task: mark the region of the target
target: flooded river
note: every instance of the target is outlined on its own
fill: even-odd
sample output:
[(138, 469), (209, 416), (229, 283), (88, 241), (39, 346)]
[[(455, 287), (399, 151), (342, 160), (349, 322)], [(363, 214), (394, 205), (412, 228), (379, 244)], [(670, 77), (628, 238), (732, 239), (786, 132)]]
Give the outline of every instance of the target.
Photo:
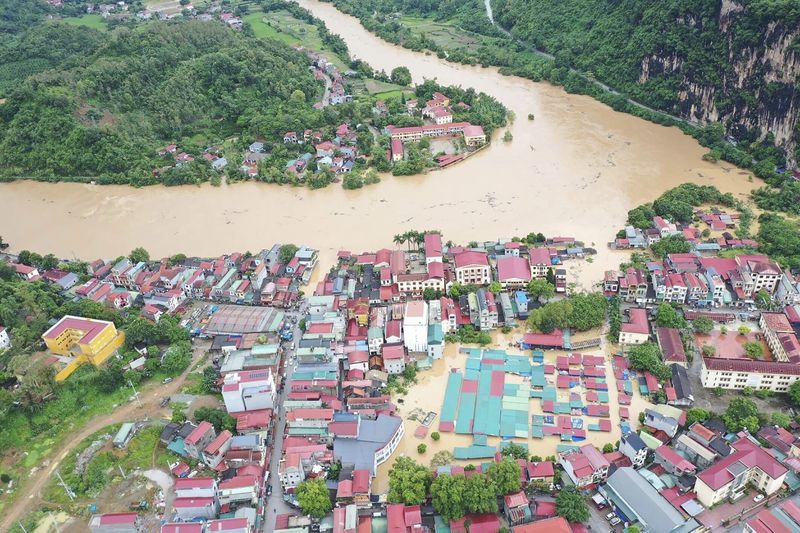
[[(754, 186), (739, 169), (701, 161), (704, 149), (675, 128), (666, 128), (617, 112), (587, 97), (566, 94), (562, 89), (500, 74), (494, 69), (457, 65), (385, 43), (362, 28), (356, 19), (337, 12), (332, 5), (310, 0), (300, 2), (346, 40), (353, 55), (386, 72), (401, 64), (409, 67), (416, 81), (436, 77), (440, 83), (470, 86), (493, 95), (516, 113), (512, 143), (502, 143), (498, 134), (492, 147), (446, 170), (415, 177), (385, 177), (380, 184), (356, 191), (344, 191), (339, 185), (318, 191), (253, 183), (216, 187), (143, 188), (24, 182), (0, 185), (0, 233), (15, 251), (25, 248), (66, 257), (113, 257), (143, 245), (154, 257), (175, 253), (209, 255), (238, 250), (256, 250), (276, 242), (292, 241), (321, 248), (323, 261), (341, 247), (359, 251), (391, 245), (393, 235), (411, 229), (440, 229), (448, 239), (463, 242), (539, 232), (549, 235), (571, 235), (597, 247), (601, 254), (579, 270), (582, 281), (597, 280), (604, 269), (616, 266), (622, 257), (608, 252), (605, 245), (624, 222), (627, 210), (682, 182), (693, 181), (743, 195)], [(529, 113), (535, 114), (535, 121), (526, 120)]]

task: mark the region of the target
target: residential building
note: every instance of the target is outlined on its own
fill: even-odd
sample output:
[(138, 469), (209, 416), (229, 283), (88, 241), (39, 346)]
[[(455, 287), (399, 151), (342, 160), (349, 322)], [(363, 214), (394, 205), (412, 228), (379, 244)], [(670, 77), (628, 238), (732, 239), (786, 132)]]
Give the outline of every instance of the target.
[(748, 486), (752, 486), (768, 496), (780, 490), (788, 470), (755, 440), (742, 433), (737, 441), (731, 444), (734, 452), (698, 474), (694, 489), (700, 502), (706, 507), (710, 507), (728, 498), (736, 499), (746, 492)]
[(601, 483), (606, 480), (610, 464), (600, 451), (599, 451), (591, 444), (586, 444), (575, 450), (560, 454), (559, 458), (559, 462), (576, 487), (581, 489)]
[(663, 467), (665, 471), (679, 477), (688, 474), (693, 475), (696, 471), (695, 465), (679, 454), (667, 445), (665, 444), (655, 449), (655, 462)]
[(184, 444), (187, 454), (196, 459), (200, 459), (202, 451), (213, 441), (216, 436), (216, 432), (212, 424), (206, 421), (202, 421), (184, 440)]
[(137, 513), (133, 512), (127, 513), (109, 513), (98, 515), (93, 515), (89, 523), (89, 528), (92, 533), (143, 533), (145, 529)]
[(644, 424), (654, 429), (663, 431), (670, 437), (674, 437), (679, 427), (679, 421), (671, 416), (668, 416), (654, 409), (645, 409), (644, 413), (645, 415)]
[(487, 285), (492, 282), (491, 271), (486, 253), (477, 251), (464, 251), (454, 256), (456, 278), (457, 282), (463, 285), (469, 284), (480, 285)]
[(755, 361), (747, 359), (735, 359), (713, 358), (703, 357), (700, 376), (703, 388), (718, 388), (739, 390), (749, 387), (756, 390), (765, 389), (780, 393), (785, 393), (791, 384), (800, 378), (800, 366), (794, 363), (773, 361)]
[(791, 499), (787, 499), (770, 508), (766, 508), (758, 512), (755, 517), (746, 522), (743, 529), (744, 533), (764, 533), (793, 532), (800, 531), (800, 508)]
[(176, 498), (212, 498), (216, 497), (217, 491), (217, 484), (213, 477), (196, 477), (194, 478), (180, 478), (175, 480), (174, 490)]
[(44, 333), (42, 337), (48, 349), (57, 355), (83, 357), (97, 366), (106, 361), (111, 354), (124, 343), (124, 332), (118, 331), (112, 322), (85, 318), (76, 316), (66, 315)]
[(204, 448), (201, 456), (204, 463), (211, 468), (216, 468), (222, 461), (225, 455), (231, 446), (232, 440), (232, 434), (229, 430), (224, 430)]
[(668, 328), (660, 327), (656, 329), (656, 336), (663, 359), (666, 364), (676, 364), (685, 367), (688, 365), (684, 347), (678, 330), (674, 328)]
[(423, 300), (414, 300), (406, 302), (403, 321), (404, 343), (409, 352), (427, 352), (428, 326), (428, 304)]
[(621, 325), (619, 336), (619, 342), (622, 344), (641, 344), (647, 342), (650, 334), (649, 327), (649, 323), (646, 310), (639, 308), (631, 308), (629, 311), (629, 320)]
[(716, 452), (704, 446), (699, 442), (690, 437), (688, 434), (681, 434), (674, 442), (674, 448), (701, 470), (711, 466), (718, 456)]
[(548, 272), (552, 267), (552, 254), (549, 248), (536, 247), (532, 248), (529, 248), (529, 258), (531, 274), (532, 278), (545, 278)]
[(244, 505), (257, 505), (260, 492), (260, 488), (263, 484), (263, 480), (260, 476), (250, 475), (238, 475), (234, 477), (220, 482), (218, 493), (220, 505), (224, 506), (233, 504)]
[(651, 533), (692, 532), (700, 526), (693, 518), (685, 518), (683, 514), (674, 507), (641, 475), (631, 467), (624, 467), (616, 470), (608, 479), (607, 483), (600, 488), (601, 493), (625, 522), (632, 523), (638, 522), (641, 531)]
[(217, 514), (219, 509), (219, 505), (216, 498), (209, 497), (207, 498), (176, 498), (173, 502), (173, 509), (177, 518), (186, 521), (191, 521), (197, 519), (213, 519)]
[(434, 360), (442, 358), (444, 345), (444, 332), (441, 323), (431, 323), (428, 327), (427, 351), (430, 358)]
[(544, 520), (540, 520), (522, 525), (517, 525), (512, 528), (513, 533), (573, 533), (573, 530), (565, 518), (558, 516), (552, 518), (548, 518)]
[(633, 268), (628, 268), (624, 274), (619, 279), (619, 297), (621, 301), (629, 303), (644, 303), (647, 296), (648, 284), (647, 279), (641, 270)]
[(405, 350), (403, 344), (384, 344), (381, 350), (384, 367), (388, 374), (399, 374), (403, 372), (405, 368)]
[(223, 379), (222, 394), (228, 413), (234, 413), (265, 409), (273, 409), (276, 396), (276, 387), (274, 378), (271, 368), (259, 370), (249, 370), (227, 373)]
[(504, 510), (506, 519), (509, 525), (516, 525), (529, 522), (533, 519), (533, 515), (527, 494), (523, 491), (505, 495), (503, 500), (504, 504)]
[(643, 466), (647, 458), (648, 452), (648, 447), (637, 434), (633, 432), (630, 432), (623, 435), (620, 440), (619, 451), (629, 458), (634, 468), (639, 468)]

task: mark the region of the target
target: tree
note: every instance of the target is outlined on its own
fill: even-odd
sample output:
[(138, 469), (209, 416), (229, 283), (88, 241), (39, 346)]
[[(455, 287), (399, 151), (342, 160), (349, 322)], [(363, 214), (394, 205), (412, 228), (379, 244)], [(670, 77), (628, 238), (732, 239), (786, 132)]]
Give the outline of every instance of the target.
[(440, 466), (451, 464), (455, 460), (454, 456), (451, 451), (446, 450), (442, 450), (435, 453), (433, 457), (430, 462), (431, 469)]
[(695, 332), (704, 334), (708, 334), (713, 330), (714, 326), (713, 321), (707, 317), (701, 316), (692, 321), (692, 326)]
[(686, 325), (686, 321), (677, 311), (674, 307), (667, 303), (661, 303), (657, 309), (656, 314), (656, 324), (660, 327), (683, 329)]
[(547, 301), (555, 295), (555, 286), (551, 283), (544, 279), (536, 278), (530, 281), (527, 286), (527, 291), (534, 299)]
[(759, 410), (757, 405), (753, 401), (748, 398), (737, 397), (731, 400), (722, 418), (728, 430), (732, 432), (737, 432), (747, 428), (754, 435), (760, 427), (759, 417), (758, 419)]
[(199, 407), (194, 414), (195, 419), (199, 421), (206, 421), (212, 424), (217, 432), (220, 432), (227, 429), (232, 432), (235, 432), (236, 426), (236, 419), (230, 415), (225, 410), (208, 407)]
[(279, 252), (279, 259), (281, 263), (285, 264), (289, 263), (299, 249), (296, 245), (292, 244), (285, 244), (280, 247)]
[(556, 514), (564, 518), (569, 522), (574, 523), (584, 523), (588, 521), (590, 515), (585, 500), (575, 487), (571, 486), (567, 486), (562, 489), (556, 497)]
[(423, 299), (427, 301), (434, 300), (441, 298), (441, 291), (429, 287), (424, 289), (423, 294)]
[(449, 521), (461, 518), (465, 513), (465, 500), (466, 478), (463, 476), (454, 476), (447, 474), (443, 474), (436, 477), (430, 487), (431, 495), (431, 501), (434, 508), (442, 517)]
[(423, 443), (421, 443), (417, 446), (417, 450), (419, 454), (424, 454), (427, 450), (427, 445)]
[(503, 137), (503, 141), (506, 142), (511, 142), (513, 139), (513, 135), (511, 131), (512, 130), (507, 129), (504, 134)]
[[(553, 285), (555, 285), (555, 275), (554, 270), (553, 268), (549, 268), (546, 274), (546, 278), (545, 278), (547, 282)], [(538, 239), (538, 234), (537, 236), (537, 241)]]
[(606, 443), (603, 447), (603, 453), (610, 453), (614, 451), (614, 445), (610, 443)]
[(169, 347), (164, 356), (162, 365), (162, 369), (173, 376), (181, 373), (188, 367), (191, 362), (191, 345), (187, 342), (179, 342)]
[(497, 281), (493, 281), (487, 286), (488, 291), (496, 295), (502, 292), (502, 285)]
[(743, 346), (745, 351), (746, 356), (752, 359), (757, 359), (763, 357), (764, 353), (763, 350), (763, 346), (759, 342), (753, 341), (746, 341)]
[(129, 255), (128, 258), (132, 263), (147, 262), (150, 260), (149, 252), (142, 247), (137, 247), (132, 250)]
[(431, 435), (431, 439), (434, 441), (439, 441), (440, 439), (440, 433), (438, 432), (432, 432)]
[(489, 468), (487, 473), (489, 479), (495, 484), (498, 496), (520, 491), (520, 467), (515, 460), (505, 457), (499, 462), (492, 463)]
[(687, 412), (687, 416), (686, 423), (687, 427), (690, 426), (696, 422), (702, 422), (710, 418), (711, 414), (707, 410), (700, 408), (690, 408)]
[(788, 428), (792, 421), (791, 417), (787, 414), (782, 412), (773, 412), (771, 418), (771, 423), (784, 429)]
[(474, 474), (466, 479), (463, 497), (464, 505), (467, 512), (472, 513), (496, 513), (498, 509), (497, 496), (496, 489), (491, 481), (485, 474)]
[(631, 347), (628, 355), (630, 363), (630, 367), (636, 370), (648, 371), (661, 380), (669, 379), (671, 375), (671, 371), (662, 361), (661, 354), (657, 345), (651, 342), (641, 344)]
[(569, 300), (571, 304), (572, 308), (569, 318), (569, 326), (579, 331), (584, 331), (601, 326), (605, 319), (607, 302), (604, 296), (598, 292), (592, 293), (582, 293), (574, 294)]
[(412, 81), (412, 77), (410, 71), (407, 67), (401, 66), (395, 68), (391, 71), (390, 78), (392, 82), (398, 85), (405, 86), (410, 85)]
[(425, 501), (431, 482), (431, 472), (426, 468), (418, 464), (409, 457), (399, 457), (395, 462), (389, 472), (389, 487), (388, 500), (392, 503), (403, 503), (406, 505), (415, 505), (423, 503)]
[(691, 250), (691, 245), (683, 235), (674, 235), (665, 237), (651, 245), (651, 250), (657, 257), (664, 258), (669, 254), (686, 253)]
[(715, 353), (716, 351), (714, 346), (710, 345), (703, 345), (702, 348), (702, 355), (706, 357), (712, 357)]
[(800, 406), (800, 380), (794, 382), (789, 386), (788, 393), (789, 398), (792, 404), (796, 406)]
[(738, 330), (739, 335), (746, 336), (747, 336), (751, 331), (749, 327), (745, 325), (742, 325), (738, 328), (737, 332)]
[(511, 442), (501, 450), (501, 455), (504, 457), (509, 457), (513, 459), (526, 459), (528, 454), (527, 449), (523, 446), (513, 442)]
[(322, 478), (317, 478), (310, 480), (306, 480), (302, 482), (297, 486), (296, 491), (297, 500), (301, 510), (306, 514), (318, 519), (322, 518), (332, 509), (332, 504), (326, 484)]
[(213, 366), (209, 366), (203, 369), (202, 378), (202, 384), (203, 390), (207, 393), (215, 393), (220, 391), (219, 381), (220, 379), (220, 374)]

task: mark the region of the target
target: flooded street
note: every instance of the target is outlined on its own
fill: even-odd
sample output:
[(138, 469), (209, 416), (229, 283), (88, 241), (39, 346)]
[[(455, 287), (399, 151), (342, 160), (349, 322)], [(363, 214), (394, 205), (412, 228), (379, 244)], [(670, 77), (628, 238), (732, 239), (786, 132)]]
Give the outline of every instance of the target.
[[(616, 266), (624, 255), (607, 251), (605, 244), (621, 226), (630, 207), (653, 199), (666, 189), (686, 181), (714, 185), (743, 196), (757, 184), (747, 182), (745, 173), (726, 164), (712, 164), (700, 160), (705, 150), (675, 128), (665, 128), (615, 111), (587, 97), (569, 95), (559, 88), (499, 74), (496, 69), (462, 66), (385, 43), (362, 28), (356, 19), (340, 13), (330, 4), (306, 0), (300, 2), (346, 40), (353, 55), (386, 72), (401, 64), (409, 67), (416, 81), (435, 77), (440, 83), (474, 87), (498, 98), (516, 114), (512, 143), (502, 143), (499, 131), (491, 148), (445, 170), (414, 177), (384, 177), (382, 183), (356, 191), (345, 191), (338, 184), (318, 191), (248, 182), (220, 188), (201, 186), (135, 188), (62, 183), (19, 182), (0, 185), (0, 233), (13, 250), (30, 249), (72, 258), (114, 257), (142, 245), (155, 257), (180, 252), (197, 256), (258, 249), (276, 242), (299, 242), (321, 249), (323, 262), (342, 247), (359, 251), (391, 245), (393, 235), (411, 229), (439, 229), (452, 241), (463, 242), (540, 232), (550, 235), (571, 235), (600, 250), (592, 263), (581, 264), (579, 276), (585, 287), (599, 278), (603, 270)], [(535, 114), (535, 121), (526, 120), (529, 113)]]

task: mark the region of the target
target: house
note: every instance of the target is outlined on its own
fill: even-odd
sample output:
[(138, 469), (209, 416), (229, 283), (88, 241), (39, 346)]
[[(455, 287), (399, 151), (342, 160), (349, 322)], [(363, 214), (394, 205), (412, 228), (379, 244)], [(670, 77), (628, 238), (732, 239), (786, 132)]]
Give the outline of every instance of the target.
[(221, 532), (230, 533), (251, 533), (252, 529), (251, 528), (250, 520), (245, 517), (240, 517), (238, 518), (229, 518), (209, 521), (207, 527), (207, 533), (217, 533)]
[(443, 248), (441, 234), (431, 232), (424, 235), (424, 245), (426, 265), (435, 262), (442, 263), (443, 259)]
[(514, 526), (511, 531), (514, 533), (575, 533), (565, 518), (558, 516), (557, 517), (549, 518), (526, 524)]
[(244, 505), (257, 505), (260, 492), (260, 488), (264, 483), (261, 475), (238, 475), (234, 477), (220, 482), (219, 487), (218, 494), (220, 505), (229, 505), (233, 504)]
[(530, 483), (536, 482), (546, 484), (553, 484), (555, 472), (553, 463), (550, 461), (542, 461), (540, 462), (527, 462), (527, 477)]
[(670, 437), (674, 437), (677, 432), (679, 425), (679, 420), (661, 413), (653, 409), (645, 409), (644, 413), (645, 415), (644, 424), (653, 429), (663, 431)]
[(92, 533), (143, 533), (145, 529), (137, 513), (132, 512), (128, 513), (109, 513), (98, 515), (93, 515), (89, 523), (89, 528)]
[(298, 142), (298, 137), (296, 132), (291, 131), (284, 134), (283, 139), (284, 144), (297, 144)]
[(655, 462), (663, 467), (665, 471), (679, 477), (687, 474), (691, 475), (695, 473), (696, 469), (695, 465), (683, 457), (667, 445), (665, 444), (655, 449)]
[(391, 161), (396, 162), (402, 161), (404, 157), (404, 149), (402, 141), (398, 139), (392, 139), (390, 143), (390, 147)]
[(204, 524), (195, 522), (185, 523), (187, 522), (173, 522), (171, 523), (166, 523), (161, 526), (160, 533), (204, 533)]
[(710, 466), (718, 458), (718, 454), (695, 440), (687, 434), (682, 434), (675, 440), (673, 445), (675, 450), (685, 457), (700, 469), (704, 469)]
[(4, 350), (12, 347), (12, 343), (8, 331), (4, 326), (0, 326), (0, 350)]
[(211, 468), (216, 468), (222, 461), (225, 455), (231, 446), (232, 440), (232, 434), (229, 430), (224, 430), (216, 437), (204, 448), (201, 456), (204, 463)]
[(214, 518), (217, 514), (219, 509), (219, 505), (216, 498), (209, 497), (205, 498), (176, 498), (173, 502), (173, 509), (177, 518), (187, 521), (191, 521), (197, 519), (209, 519)]
[(531, 521), (533, 516), (527, 494), (523, 491), (510, 494), (504, 496), (504, 511), (506, 519), (509, 525), (515, 525), (525, 523)]
[(800, 530), (800, 508), (791, 499), (786, 499), (773, 507), (761, 510), (756, 516), (745, 523), (743, 531), (746, 533), (762, 533), (785, 532), (796, 531)]
[(535, 278), (545, 278), (552, 267), (552, 254), (549, 248), (536, 247), (536, 248), (529, 248), (529, 260), (531, 268), (531, 275)]
[(486, 253), (477, 251), (464, 251), (454, 256), (456, 280), (461, 284), (487, 285), (492, 282), (491, 275), (491, 270)]
[(575, 485), (579, 488), (585, 488), (604, 482), (607, 476), (610, 464), (600, 451), (599, 451), (591, 444), (586, 444), (577, 449), (560, 454), (559, 459), (559, 463)]
[(463, 132), (465, 144), (469, 147), (475, 147), (480, 146), (486, 143), (486, 136), (482, 127), (482, 126), (469, 124), (463, 128)]
[(737, 441), (731, 444), (734, 452), (698, 474), (694, 489), (701, 504), (709, 508), (727, 498), (736, 499), (746, 492), (749, 484), (768, 496), (780, 490), (788, 470), (755, 440), (741, 432)]
[(176, 498), (215, 498), (217, 493), (217, 483), (212, 477), (196, 477), (194, 478), (183, 478), (175, 480), (174, 490)]
[[(692, 392), (691, 385), (686, 368), (683, 365), (673, 364), (671, 366), (672, 375), (671, 379), (672, 387), (667, 389), (668, 401), (669, 405), (685, 407), (690, 406), (694, 403), (694, 398)], [(673, 391), (674, 395), (670, 395), (670, 391)]]
[(385, 369), (388, 374), (399, 374), (403, 372), (405, 368), (405, 350), (403, 344), (384, 344), (381, 349), (381, 352)]
[(248, 146), (248, 150), (253, 153), (263, 153), (264, 151), (264, 144), (261, 142), (257, 141)]
[(644, 477), (631, 467), (618, 468), (609, 478), (607, 482), (600, 488), (600, 492), (611, 505), (622, 520), (627, 523), (638, 523), (641, 531), (653, 533), (668, 533), (680, 531), (693, 531), (700, 526), (693, 518), (687, 518), (667, 501)]
[(206, 421), (202, 421), (184, 440), (184, 444), (187, 454), (193, 458), (200, 459), (202, 450), (207, 447), (216, 436), (216, 432), (212, 424)]
[(226, 408), (229, 413), (267, 409), (273, 409), (276, 397), (276, 384), (271, 368), (259, 370), (247, 370), (225, 374), (223, 380), (222, 393)]
[(427, 349), (429, 357), (434, 360), (442, 358), (444, 345), (444, 333), (441, 323), (431, 323), (428, 327)]
[(498, 280), (505, 289), (524, 289), (531, 279), (531, 268), (530, 263), (527, 259), (516, 256), (505, 256), (497, 258), (497, 276)]
[(649, 338), (649, 323), (646, 310), (641, 308), (631, 308), (629, 311), (629, 318), (628, 322), (623, 323), (620, 328), (619, 339), (620, 344), (641, 344), (647, 342)]
[(639, 468), (643, 466), (647, 458), (648, 452), (648, 447), (637, 434), (633, 432), (630, 432), (623, 435), (620, 440), (619, 451), (629, 458), (634, 468)]

